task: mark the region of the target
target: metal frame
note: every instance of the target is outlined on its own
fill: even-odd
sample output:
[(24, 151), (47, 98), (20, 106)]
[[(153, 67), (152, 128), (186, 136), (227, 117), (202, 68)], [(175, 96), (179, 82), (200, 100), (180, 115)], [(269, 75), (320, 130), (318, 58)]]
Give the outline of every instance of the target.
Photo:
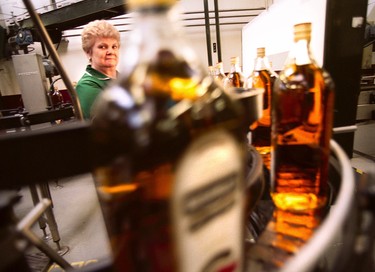
[[(363, 47), (365, 44), (365, 26), (367, 6), (367, 0), (360, 0), (356, 1), (346, 0), (327, 0), (324, 45), (323, 67), (329, 72), (332, 77), (335, 84), (336, 97), (335, 101), (334, 122), (334, 127), (350, 127), (355, 125), (358, 95), (360, 91), (361, 61), (362, 62)], [(334, 134), (333, 138), (342, 146), (348, 156), (352, 157), (354, 137), (354, 131), (348, 131), (344, 133)], [(363, 24), (355, 27), (351, 25), (354, 17), (361, 17), (364, 19)]]
[(71, 98), (75, 112), (76, 118), (79, 120), (83, 120), (83, 115), (77, 93), (64, 68), (61, 62), (58, 54), (44, 25), (37, 13), (35, 12), (35, 8), (32, 3), (28, 0), (23, 0), (24, 4), (28, 11), (32, 20), (39, 31), (39, 35), (40, 34), (44, 43), (47, 48), (56, 67), (59, 72), (62, 79), (71, 97)]

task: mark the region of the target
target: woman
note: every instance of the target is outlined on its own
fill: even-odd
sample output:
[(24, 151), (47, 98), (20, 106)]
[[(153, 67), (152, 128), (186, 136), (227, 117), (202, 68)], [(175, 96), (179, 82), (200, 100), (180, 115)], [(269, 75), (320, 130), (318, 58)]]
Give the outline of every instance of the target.
[(116, 69), (117, 68), (120, 43), (120, 35), (118, 30), (111, 24), (104, 20), (95, 20), (85, 26), (81, 35), (82, 41), (82, 47), (88, 58), (89, 63), (84, 74), (78, 82), (76, 86), (77, 93), (81, 106), (84, 118), (89, 120), (91, 113), (91, 109), (98, 95), (109, 83), (113, 79), (117, 78), (118, 73)]

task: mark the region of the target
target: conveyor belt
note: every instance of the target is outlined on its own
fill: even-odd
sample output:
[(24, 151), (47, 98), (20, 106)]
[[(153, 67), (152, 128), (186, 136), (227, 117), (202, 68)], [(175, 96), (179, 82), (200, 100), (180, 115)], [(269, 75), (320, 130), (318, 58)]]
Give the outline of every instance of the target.
[[(354, 246), (357, 227), (354, 198), (355, 190), (354, 175), (349, 161), (344, 152), (335, 142), (331, 140), (331, 147), (332, 155), (330, 161), (330, 197), (326, 207), (319, 211), (315, 212), (296, 213), (274, 210), (273, 215), (266, 228), (257, 241), (247, 244), (246, 257), (246, 271), (257, 272), (269, 271), (296, 272), (318, 271), (322, 272), (355, 271), (347, 266), (348, 260), (354, 256)], [(340, 234), (344, 235), (345, 245), (334, 252), (332, 251), (334, 240)], [(328, 253), (331, 253), (329, 264), (326, 257)]]
[(277, 210), (274, 210), (272, 218), (268, 224), (266, 229), (254, 244), (248, 244), (248, 249), (246, 254), (247, 266), (247, 271), (254, 271), (258, 272), (263, 271), (274, 271), (280, 269), (289, 259), (294, 257), (302, 246), (308, 242), (321, 222), (323, 218), (322, 214), (306, 213), (294, 213)]

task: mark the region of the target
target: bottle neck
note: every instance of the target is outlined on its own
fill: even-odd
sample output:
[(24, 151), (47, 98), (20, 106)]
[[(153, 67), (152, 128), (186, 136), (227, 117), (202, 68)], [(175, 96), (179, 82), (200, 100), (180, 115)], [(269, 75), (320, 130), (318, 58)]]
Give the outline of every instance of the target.
[(218, 66), (216, 70), (216, 75), (220, 75), (224, 74), (224, 71), (222, 66)]
[(209, 66), (208, 69), (210, 77), (211, 76), (215, 76), (217, 74), (215, 68), (213, 66)]
[(179, 19), (179, 10), (176, 6), (168, 7), (165, 6), (161, 8), (153, 8), (141, 9), (134, 12), (134, 29), (130, 34), (127, 43), (122, 47), (125, 57), (120, 59), (120, 65), (119, 65), (121, 73), (126, 75), (133, 72), (135, 66), (139, 66), (140, 63), (146, 63), (151, 59), (155, 59), (159, 55), (167, 51), (173, 54), (174, 57), (183, 59), (184, 58), (194, 58), (195, 56), (185, 40), (183, 28)]
[(310, 40), (306, 39), (299, 39), (301, 40), (296, 40), (293, 45), (291, 52), (291, 55), (289, 59), (289, 63), (286, 64), (288, 64), (291, 62), (297, 65), (305, 65), (309, 64), (314, 63), (314, 60), (311, 54), (310, 49)]
[[(133, 96), (142, 100), (146, 89), (148, 93), (164, 93), (167, 100), (170, 94), (175, 100), (181, 100), (186, 98), (195, 99), (208, 89), (196, 87), (208, 76), (208, 67), (202, 66), (195, 52), (190, 46), (185, 36), (179, 17), (179, 10), (177, 6), (155, 9), (151, 8), (140, 10), (134, 14), (136, 19), (134, 29), (130, 34), (127, 42), (123, 48), (125, 57), (122, 58), (121, 73), (124, 78), (127, 78), (126, 83), (132, 85)], [(133, 87), (139, 84), (139, 88)], [(147, 82), (144, 87), (143, 82)]]
[(241, 69), (238, 63), (232, 63), (231, 66), (230, 71), (231, 73), (236, 72), (241, 73)]
[(142, 36), (147, 37), (150, 39), (156, 39), (154, 38), (162, 39), (167, 36), (174, 36), (176, 33), (175, 29), (173, 26), (177, 23), (177, 19), (173, 17), (172, 7), (167, 8), (167, 7), (160, 8), (154, 7), (156, 8), (143, 9), (135, 12), (135, 23), (136, 27), (135, 27), (138, 31), (137, 36), (142, 32)]
[(270, 68), (270, 66), (268, 60), (267, 61), (266, 57), (262, 57), (258, 56), (255, 60), (254, 65), (254, 71), (269, 70)]

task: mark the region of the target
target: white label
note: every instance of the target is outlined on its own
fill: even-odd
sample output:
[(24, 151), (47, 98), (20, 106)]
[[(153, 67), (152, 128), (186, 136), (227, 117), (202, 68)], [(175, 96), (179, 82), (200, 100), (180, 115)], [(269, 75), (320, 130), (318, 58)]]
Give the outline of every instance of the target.
[(172, 210), (177, 257), (178, 271), (184, 272), (213, 271), (241, 271), (243, 254), (244, 210), (244, 202), (243, 161), (240, 147), (234, 139), (227, 133), (217, 131), (198, 138), (188, 149), (181, 161), (177, 164), (175, 184), (172, 195)]

